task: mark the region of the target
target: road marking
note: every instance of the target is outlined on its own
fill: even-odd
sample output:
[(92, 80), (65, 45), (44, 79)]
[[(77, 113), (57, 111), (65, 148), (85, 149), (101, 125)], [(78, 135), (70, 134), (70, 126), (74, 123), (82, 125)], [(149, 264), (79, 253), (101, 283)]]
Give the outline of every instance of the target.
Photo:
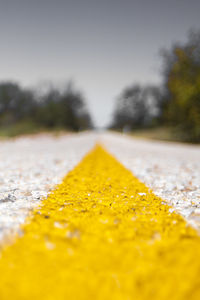
[(183, 218), (174, 212), (169, 212), (170, 207), (161, 199), (156, 196), (142, 183), (101, 147), (97, 146), (79, 163), (77, 167), (66, 176), (61, 184), (41, 203), (40, 207), (35, 210), (22, 229), (24, 234), (16, 239), (11, 246), (4, 246), (0, 261), (0, 299), (18, 299), (22, 300), (29, 299), (121, 299), (171, 299), (200, 299), (200, 239), (197, 233), (193, 228), (189, 227)]

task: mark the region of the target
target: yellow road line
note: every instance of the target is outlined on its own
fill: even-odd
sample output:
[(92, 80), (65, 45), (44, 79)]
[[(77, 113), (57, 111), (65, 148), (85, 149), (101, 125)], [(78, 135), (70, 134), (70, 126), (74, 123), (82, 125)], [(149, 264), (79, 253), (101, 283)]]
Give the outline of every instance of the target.
[(200, 299), (200, 239), (196, 231), (187, 225), (183, 218), (177, 214), (169, 212), (169, 206), (162, 203), (162, 199), (158, 198), (143, 184), (109, 154), (98, 145), (94, 150), (89, 153), (77, 167), (66, 176), (61, 184), (44, 200), (39, 208), (35, 210), (23, 228), (24, 235), (16, 238), (12, 246), (4, 247), (0, 261), (0, 300), (21, 299), (92, 299), (160, 299)]

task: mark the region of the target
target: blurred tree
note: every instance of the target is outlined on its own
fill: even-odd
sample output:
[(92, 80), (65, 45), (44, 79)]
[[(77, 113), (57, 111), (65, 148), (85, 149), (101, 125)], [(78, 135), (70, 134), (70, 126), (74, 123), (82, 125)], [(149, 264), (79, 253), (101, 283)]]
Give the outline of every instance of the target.
[(11, 126), (23, 121), (25, 127), (30, 123), (37, 128), (57, 128), (77, 131), (92, 128), (92, 122), (86, 107), (84, 98), (80, 92), (76, 91), (72, 85), (68, 84), (66, 88), (61, 91), (51, 85), (46, 90), (44, 94), (40, 94), (35, 90), (22, 89), (18, 84), (11, 82), (0, 83), (0, 126)]
[(164, 82), (165, 91), (164, 96), (165, 103), (163, 109), (163, 122), (176, 128), (183, 140), (193, 142), (200, 142), (200, 32), (191, 31), (187, 42), (182, 45), (178, 44), (174, 45), (170, 51), (163, 51), (162, 55), (164, 64), (163, 66)]
[(90, 124), (82, 124), (81, 120), (85, 114), (86, 110), (84, 99), (82, 95), (77, 91), (75, 91), (73, 87), (70, 83), (64, 91), (61, 96), (61, 104), (66, 114), (67, 118), (65, 118), (64, 122), (66, 126), (72, 125), (70, 126), (75, 130), (79, 130), (86, 129), (92, 125)]
[(31, 91), (27, 90), (22, 90), (18, 84), (11, 82), (3, 82), (5, 83), (0, 83), (0, 124), (3, 125), (10, 125), (22, 119), (32, 117), (34, 112), (35, 112), (36, 106), (34, 95)]
[(119, 97), (118, 96), (116, 107), (113, 116), (113, 124), (109, 127), (116, 129), (120, 129), (124, 131), (127, 131), (138, 128), (143, 128), (148, 127), (153, 125), (153, 120), (156, 120), (160, 114), (161, 108), (160, 102), (161, 100), (161, 94), (159, 88), (152, 86), (148, 86), (144, 88), (137, 84), (131, 86), (124, 89)]
[(164, 103), (163, 98), (163, 93), (161, 88), (157, 86), (153, 85), (148, 85), (143, 88), (142, 97), (145, 104), (145, 113), (146, 111), (145, 119), (145, 123), (146, 127), (148, 127), (160, 125), (162, 116), (163, 106)]
[(37, 123), (39, 123), (42, 127), (51, 128), (58, 127), (59, 125), (59, 121), (61, 124), (60, 118), (61, 118), (60, 114), (62, 113), (61, 109), (59, 107), (60, 93), (55, 89), (50, 89), (41, 97), (38, 103), (36, 119)]
[(40, 123), (44, 126), (50, 128), (55, 128), (53, 127), (61, 128), (65, 128), (76, 131), (81, 130), (88, 129), (92, 127), (91, 119), (87, 111), (84, 99), (80, 92), (76, 91), (70, 83), (62, 92), (55, 88), (51, 88), (41, 97), (40, 104), (38, 108), (37, 118)]

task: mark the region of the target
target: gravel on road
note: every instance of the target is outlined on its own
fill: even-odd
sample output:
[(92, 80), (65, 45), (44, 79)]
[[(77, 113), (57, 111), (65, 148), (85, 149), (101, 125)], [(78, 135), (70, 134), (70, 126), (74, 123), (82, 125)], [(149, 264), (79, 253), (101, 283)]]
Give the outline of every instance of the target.
[(2, 240), (10, 235), (19, 231), (20, 224), (24, 223), (26, 216), (38, 203), (42, 198), (46, 197), (48, 193), (56, 184), (60, 183), (64, 175), (74, 168), (83, 157), (94, 145), (96, 141), (96, 135), (89, 133), (84, 133), (75, 135), (63, 135), (59, 137), (48, 135), (41, 135), (30, 137), (21, 137), (16, 139), (3, 141), (0, 142), (0, 240)]
[(16, 139), (3, 141), (0, 142), (0, 240), (2, 241), (12, 233), (20, 232), (20, 224), (24, 223), (26, 216), (38, 203), (43, 198), (47, 196), (49, 191), (57, 184), (61, 182), (62, 178), (71, 170), (99, 140), (108, 151), (109, 151), (137, 177), (155, 192), (155, 194), (168, 201), (173, 207), (177, 211), (192, 225), (200, 229), (200, 147), (196, 146), (146, 140), (142, 140), (113, 133), (82, 133), (71, 135), (64, 135), (57, 137), (49, 135), (40, 135), (32, 137), (21, 137)]
[(156, 195), (161, 197), (174, 207), (171, 211), (175, 210), (181, 214), (192, 225), (200, 230), (200, 145), (195, 145), (183, 144), (171, 142), (165, 142), (149, 140), (145, 140), (124, 136), (120, 134), (107, 133), (102, 136), (102, 142), (109, 151), (126, 167), (133, 172), (133, 174), (153, 190)]

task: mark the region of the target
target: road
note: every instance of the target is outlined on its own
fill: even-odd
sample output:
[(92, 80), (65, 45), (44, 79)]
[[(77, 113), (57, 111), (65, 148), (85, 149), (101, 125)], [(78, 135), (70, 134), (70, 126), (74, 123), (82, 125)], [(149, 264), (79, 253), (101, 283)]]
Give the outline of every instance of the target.
[(138, 177), (143, 182), (154, 191), (155, 194), (168, 201), (169, 204), (184, 217), (186, 218), (189, 223), (199, 229), (200, 229), (200, 146), (175, 143), (154, 141), (130, 138), (117, 134), (105, 134), (102, 138), (103, 143), (108, 150), (115, 155), (116, 158), (126, 167), (132, 171), (134, 175)]
[(109, 133), (97, 134), (91, 132), (77, 135), (64, 135), (60, 137), (42, 136), (32, 138), (22, 138), (1, 143), (1, 196), (1, 235), (2, 257), (0, 261), (0, 272), (4, 275), (0, 283), (0, 299), (156, 299), (199, 299), (200, 293), (199, 283), (200, 273), (200, 240), (198, 232), (199, 220), (199, 185), (200, 171), (198, 146), (193, 146), (140, 140)]

